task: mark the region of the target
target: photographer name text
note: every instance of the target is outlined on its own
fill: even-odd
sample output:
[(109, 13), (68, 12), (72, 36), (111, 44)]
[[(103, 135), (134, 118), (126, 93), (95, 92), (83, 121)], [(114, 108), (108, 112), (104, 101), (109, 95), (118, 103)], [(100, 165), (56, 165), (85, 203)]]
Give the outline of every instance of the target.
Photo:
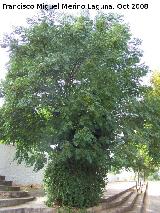
[(121, 3), (113, 5), (114, 4), (102, 4), (104, 5), (96, 4), (80, 4), (76, 3), (72, 4), (65, 3), (49, 4), (42, 3), (40, 4), (22, 4), (24, 3), (16, 4), (7, 4), (3, 3), (2, 5), (2, 9), (5, 10), (31, 10), (35, 9), (40, 10), (76, 10), (80, 9), (97, 10), (112, 10), (116, 9), (123, 10), (130, 10), (128, 9), (137, 10), (144, 10), (149, 8), (149, 5), (144, 3), (142, 4), (134, 3), (136, 4), (131, 3), (133, 4), (126, 3), (128, 4), (121, 4)]

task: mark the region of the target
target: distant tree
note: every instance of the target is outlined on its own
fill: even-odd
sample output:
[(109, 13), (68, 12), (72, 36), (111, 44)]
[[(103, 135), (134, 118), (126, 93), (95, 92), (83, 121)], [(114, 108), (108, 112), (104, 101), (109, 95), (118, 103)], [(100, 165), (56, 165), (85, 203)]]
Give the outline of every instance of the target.
[[(13, 36), (7, 40), (10, 48), (10, 59), (6, 78), (3, 87), (5, 102), (1, 111), (0, 129), (2, 133), (0, 138), (7, 144), (11, 143), (15, 145), (17, 150), (16, 156), (20, 163), (23, 159), (30, 165), (34, 165), (38, 170), (44, 166), (47, 152), (49, 159), (49, 163), (46, 171), (45, 180), (45, 187), (48, 194), (48, 205), (52, 205), (53, 202), (63, 205), (78, 207), (92, 206), (98, 202), (102, 194), (105, 183), (105, 176), (112, 164), (111, 157), (114, 153), (116, 145), (124, 142), (128, 142), (128, 138), (132, 138), (136, 123), (138, 119), (137, 110), (137, 106), (144, 93), (145, 89), (141, 84), (141, 78), (146, 75), (148, 69), (145, 65), (140, 63), (142, 53), (139, 49), (140, 41), (137, 39), (131, 39), (131, 34), (127, 25), (123, 23), (121, 17), (112, 14), (106, 15), (100, 14), (93, 20), (86, 16), (74, 17), (64, 17), (56, 20), (45, 17), (39, 21), (32, 21), (30, 28), (18, 28), (15, 32), (17, 36)], [(54, 145), (54, 150), (50, 147)]]
[(146, 144), (148, 144), (149, 153), (150, 155), (157, 164), (160, 165), (160, 121), (160, 72), (153, 72), (153, 74), (151, 78), (151, 88), (144, 98), (145, 112), (144, 116), (145, 118), (145, 122), (144, 127), (145, 125), (145, 130), (143, 136), (146, 140)]
[(135, 179), (137, 176), (137, 182), (139, 186), (141, 181), (141, 180), (145, 181), (149, 176), (155, 173), (158, 169), (157, 164), (149, 154), (149, 150), (148, 149), (147, 144), (139, 142), (135, 143), (136, 142), (129, 142), (118, 146), (116, 150), (113, 157), (112, 162), (113, 160), (112, 166), (112, 170), (116, 172), (122, 170), (120, 169), (125, 169), (128, 171), (133, 171), (135, 174)]
[[(114, 154), (112, 158), (112, 169), (117, 171), (123, 168), (131, 169), (138, 174), (145, 178), (153, 174), (157, 171), (160, 166), (160, 121), (159, 123), (160, 115), (160, 72), (154, 72), (151, 78), (151, 85), (146, 88), (143, 95), (139, 101), (134, 107), (136, 110), (138, 116), (137, 118), (131, 117), (130, 123), (132, 123), (132, 134), (125, 140), (115, 146), (113, 152)], [(128, 126), (128, 122), (124, 121)]]

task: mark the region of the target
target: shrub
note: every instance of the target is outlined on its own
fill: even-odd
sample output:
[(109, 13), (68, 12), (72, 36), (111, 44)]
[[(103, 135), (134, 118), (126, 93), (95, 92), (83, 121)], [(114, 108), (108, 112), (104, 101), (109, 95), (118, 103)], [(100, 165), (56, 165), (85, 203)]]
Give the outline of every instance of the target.
[(103, 192), (103, 189), (105, 185), (105, 168), (99, 168), (93, 165), (89, 165), (87, 162), (73, 161), (73, 159), (65, 162), (54, 163), (54, 161), (50, 162), (45, 172), (44, 183), (45, 189), (48, 197), (47, 204), (48, 206), (52, 206), (53, 202), (58, 205), (63, 206), (69, 206), (79, 208), (85, 207), (89, 207), (97, 204), (99, 201)]

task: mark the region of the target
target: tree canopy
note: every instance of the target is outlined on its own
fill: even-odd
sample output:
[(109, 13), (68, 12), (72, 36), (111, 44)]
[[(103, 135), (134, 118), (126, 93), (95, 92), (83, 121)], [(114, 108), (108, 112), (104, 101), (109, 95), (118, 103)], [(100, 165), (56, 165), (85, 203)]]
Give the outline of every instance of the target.
[[(135, 130), (139, 128), (144, 120), (140, 120), (140, 100), (143, 99), (146, 89), (141, 83), (142, 77), (146, 75), (148, 71), (148, 67), (141, 63), (142, 52), (139, 48), (141, 42), (137, 39), (133, 39), (128, 26), (123, 21), (121, 17), (113, 14), (106, 15), (101, 14), (92, 19), (88, 16), (72, 17), (70, 16), (57, 19), (46, 17), (37, 22), (33, 21), (29, 28), (20, 28), (16, 29), (12, 38), (9, 38), (10, 58), (7, 75), (3, 85), (3, 91), (5, 102), (1, 110), (1, 123), (0, 127), (1, 133), (1, 139), (6, 143), (11, 143), (15, 145), (17, 150), (16, 156), (20, 163), (23, 160), (39, 169), (43, 167), (46, 159), (46, 152), (49, 157), (50, 163), (45, 177), (46, 187), (50, 194), (50, 202), (56, 201), (62, 204), (76, 206), (89, 206), (97, 202), (104, 186), (104, 180), (107, 172), (112, 164), (112, 156), (114, 155), (117, 145), (127, 143), (135, 138)], [(75, 181), (79, 189), (76, 195), (75, 186), (67, 190), (65, 189)], [(88, 188), (89, 196), (83, 189)], [(70, 201), (65, 198), (70, 194)], [(68, 179), (72, 174), (72, 180)], [(60, 184), (56, 186), (58, 179)], [(57, 193), (57, 187), (60, 189)], [(90, 181), (87, 177), (91, 177)], [(52, 174), (52, 181), (50, 177)]]

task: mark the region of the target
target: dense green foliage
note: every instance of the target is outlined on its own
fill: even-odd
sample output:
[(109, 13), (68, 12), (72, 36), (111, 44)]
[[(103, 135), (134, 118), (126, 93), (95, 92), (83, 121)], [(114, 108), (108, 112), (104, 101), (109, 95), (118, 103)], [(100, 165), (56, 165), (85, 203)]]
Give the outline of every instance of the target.
[[(127, 25), (123, 23), (120, 17), (111, 14), (109, 15), (99, 15), (93, 21), (88, 17), (81, 16), (76, 18), (70, 17), (66, 17), (56, 20), (45, 18), (38, 22), (33, 22), (29, 28), (25, 29), (22, 28), (15, 31), (18, 35), (18, 39), (14, 37), (9, 40), (10, 52), (10, 58), (8, 72), (6, 79), (3, 84), (3, 93), (5, 98), (5, 102), (1, 111), (1, 139), (6, 143), (11, 143), (15, 145), (17, 149), (16, 157), (20, 162), (24, 160), (30, 165), (34, 165), (38, 169), (42, 168), (46, 160), (46, 152), (49, 159), (49, 163), (45, 177), (45, 185), (48, 195), (48, 204), (55, 202), (64, 205), (79, 207), (90, 206), (97, 203), (102, 193), (105, 181), (105, 176), (112, 164), (112, 156), (115, 156), (117, 145), (121, 145), (135, 138), (134, 129), (139, 127), (138, 114), (139, 99), (143, 96), (145, 89), (141, 84), (141, 78), (149, 71), (144, 64), (140, 64), (140, 59), (142, 54), (139, 49), (140, 41), (136, 39), (132, 39)], [(54, 150), (50, 146), (55, 145)]]
[(47, 203), (50, 207), (53, 203), (53, 201), (56, 201), (56, 204), (60, 206), (82, 207), (80, 208), (92, 206), (97, 204), (99, 200), (99, 196), (102, 195), (102, 190), (105, 186), (104, 179), (106, 175), (104, 172), (105, 170), (98, 168), (92, 164), (86, 164), (86, 162), (81, 161), (77, 161), (75, 165), (73, 162), (74, 161), (57, 163), (53, 160), (54, 161), (50, 162), (46, 170), (45, 176), (44, 180), (45, 188), (48, 194), (48, 199)]

